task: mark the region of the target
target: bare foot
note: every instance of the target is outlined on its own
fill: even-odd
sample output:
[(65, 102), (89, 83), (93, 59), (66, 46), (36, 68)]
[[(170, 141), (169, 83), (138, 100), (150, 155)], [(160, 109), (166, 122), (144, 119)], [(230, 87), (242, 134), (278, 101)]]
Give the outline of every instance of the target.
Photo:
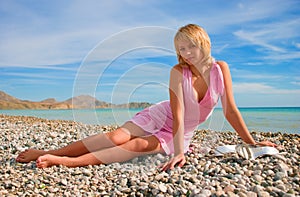
[(31, 162), (29, 161), (34, 161), (39, 157), (45, 154), (46, 152), (47, 151), (32, 149), (28, 149), (24, 151), (19, 154), (16, 159), (17, 162), (26, 163)]
[(59, 156), (52, 155), (50, 154), (45, 154), (47, 155), (40, 156), (36, 161), (36, 166), (39, 168), (45, 168), (50, 167), (55, 165), (59, 165), (63, 163), (62, 162), (63, 157)]

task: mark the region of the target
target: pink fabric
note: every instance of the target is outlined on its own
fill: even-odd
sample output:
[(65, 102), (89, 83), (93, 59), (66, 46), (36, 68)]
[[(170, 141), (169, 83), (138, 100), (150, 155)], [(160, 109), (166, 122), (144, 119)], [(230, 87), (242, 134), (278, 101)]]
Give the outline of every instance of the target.
[[(197, 101), (193, 91), (192, 80), (192, 74), (189, 68), (183, 68), (183, 91), (185, 111), (184, 114), (184, 149), (186, 153), (189, 149), (189, 145), (194, 133), (194, 131), (199, 124), (204, 122), (211, 114), (214, 108), (218, 101), (220, 95), (223, 95), (224, 89), (223, 77), (221, 69), (217, 63), (213, 63), (210, 73), (210, 84), (206, 93), (203, 99), (199, 102)], [(169, 101), (163, 101), (147, 108), (140, 112), (135, 115), (130, 121), (131, 121), (143, 129), (144, 129), (147, 134), (156, 136), (159, 140), (163, 149), (164, 149), (165, 153), (169, 155), (174, 153), (173, 137), (172, 128), (172, 113)]]

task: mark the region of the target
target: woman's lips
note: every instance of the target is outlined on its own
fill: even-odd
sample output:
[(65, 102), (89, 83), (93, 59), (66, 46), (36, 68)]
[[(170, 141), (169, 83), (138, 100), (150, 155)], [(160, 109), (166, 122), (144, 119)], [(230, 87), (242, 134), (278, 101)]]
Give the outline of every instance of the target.
[(191, 62), (191, 60), (192, 62), (194, 58), (193, 57), (189, 57), (188, 59), (187, 57), (187, 61)]

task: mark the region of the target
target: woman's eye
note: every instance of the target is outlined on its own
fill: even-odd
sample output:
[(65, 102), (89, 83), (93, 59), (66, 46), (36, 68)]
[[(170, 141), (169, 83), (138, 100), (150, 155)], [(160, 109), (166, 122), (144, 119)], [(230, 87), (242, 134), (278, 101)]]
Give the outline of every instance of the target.
[(185, 49), (184, 48), (180, 48), (179, 51), (184, 51)]

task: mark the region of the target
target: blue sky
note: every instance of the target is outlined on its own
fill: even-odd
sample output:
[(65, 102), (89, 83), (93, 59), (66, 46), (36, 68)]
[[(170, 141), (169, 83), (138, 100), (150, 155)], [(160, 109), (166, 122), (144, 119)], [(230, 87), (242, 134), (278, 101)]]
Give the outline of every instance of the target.
[(298, 64), (300, 57), (300, 0), (246, 1), (241, 0), (223, 1), (187, 1), (155, 0), (149, 1), (127, 0), (122, 1), (80, 0), (75, 1), (59, 0), (46, 1), (34, 0), (20, 1), (12, 0), (0, 0), (0, 89), (17, 98), (38, 101), (48, 98), (56, 98), (59, 102), (81, 94), (88, 94), (106, 102), (121, 103), (138, 101), (155, 102), (168, 99), (168, 84), (169, 70), (176, 62), (176, 57), (174, 53), (173, 38), (177, 28), (189, 23), (195, 23), (205, 28), (211, 37), (212, 45), (212, 55), (219, 60), (224, 60), (229, 64), (233, 80), (233, 86), (236, 102), (240, 107), (249, 106), (300, 106), (300, 68)]

